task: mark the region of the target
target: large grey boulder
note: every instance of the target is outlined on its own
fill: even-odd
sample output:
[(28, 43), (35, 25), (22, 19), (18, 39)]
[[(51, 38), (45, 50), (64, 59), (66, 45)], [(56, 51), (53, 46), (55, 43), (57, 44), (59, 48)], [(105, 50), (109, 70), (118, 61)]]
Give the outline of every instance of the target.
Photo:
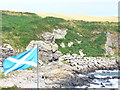
[(58, 45), (55, 43), (47, 43), (43, 41), (38, 41), (32, 40), (26, 48), (26, 50), (28, 50), (35, 46), (36, 45), (38, 45), (39, 49), (45, 51), (51, 51), (55, 52), (58, 48)]
[(55, 39), (65, 38), (65, 36), (67, 33), (67, 29), (53, 29), (53, 32), (45, 32), (45, 33), (41, 35), (41, 39), (46, 42), (49, 43), (54, 43), (55, 41)]
[(59, 60), (57, 59), (63, 54), (59, 51), (58, 50), (58, 45), (55, 43), (47, 43), (43, 41), (38, 41), (32, 40), (26, 48), (26, 50), (28, 50), (35, 46), (36, 45), (38, 45), (39, 49), (39, 61), (43, 61), (45, 63), (51, 62), (55, 60)]

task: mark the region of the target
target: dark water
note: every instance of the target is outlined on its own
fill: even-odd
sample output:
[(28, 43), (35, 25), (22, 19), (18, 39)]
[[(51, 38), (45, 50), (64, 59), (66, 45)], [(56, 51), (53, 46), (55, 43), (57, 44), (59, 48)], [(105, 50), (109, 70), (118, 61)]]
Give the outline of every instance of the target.
[(88, 75), (82, 75), (86, 77), (93, 76), (94, 78), (93, 77), (92, 82), (86, 85), (82, 86), (77, 86), (74, 88), (118, 88), (118, 87), (120, 84), (120, 77), (119, 79), (120, 75), (120, 71), (118, 70), (98, 70), (92, 73), (86, 74)]

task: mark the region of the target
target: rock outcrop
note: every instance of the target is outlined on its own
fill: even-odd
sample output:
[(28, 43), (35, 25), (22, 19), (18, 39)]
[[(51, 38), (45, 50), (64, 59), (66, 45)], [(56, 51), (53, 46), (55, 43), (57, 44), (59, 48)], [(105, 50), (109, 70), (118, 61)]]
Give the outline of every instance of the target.
[(4, 44), (0, 46), (0, 60), (2, 60), (8, 57), (9, 56), (15, 55), (13, 54), (15, 53), (14, 50), (11, 45), (7, 44)]
[(39, 60), (45, 62), (46, 63), (51, 62), (58, 59), (62, 54), (59, 50), (58, 52), (58, 45), (55, 43), (47, 43), (43, 41), (34, 41), (34, 40), (30, 42), (26, 49), (27, 50), (28, 50), (35, 46), (36, 45), (38, 45), (39, 49)]
[[(72, 67), (59, 62), (54, 62), (52, 63), (48, 63), (50, 64), (39, 67), (39, 84), (40, 88), (63, 88), (61, 87), (65, 88), (74, 86), (78, 85), (80, 86), (90, 82), (92, 81), (90, 79), (86, 77), (87, 78), (79, 76), (75, 73), (75, 69)], [(13, 73), (6, 76), (8, 77), (4, 79), (0, 79), (0, 87), (10, 87), (15, 86), (23, 88), (37, 88), (37, 80), (36, 69), (31, 69), (33, 70), (25, 70), (17, 71), (17, 73), (13, 72), (11, 72)]]
[(110, 32), (107, 32), (106, 36), (107, 38), (106, 44), (105, 45), (106, 55), (114, 55), (114, 52), (110, 46), (113, 46), (111, 38), (111, 36)]
[(65, 38), (65, 36), (67, 33), (67, 29), (53, 29), (53, 32), (52, 33), (48, 32), (45, 33), (41, 35), (41, 39), (46, 42), (49, 43), (54, 43), (56, 38), (57, 39)]

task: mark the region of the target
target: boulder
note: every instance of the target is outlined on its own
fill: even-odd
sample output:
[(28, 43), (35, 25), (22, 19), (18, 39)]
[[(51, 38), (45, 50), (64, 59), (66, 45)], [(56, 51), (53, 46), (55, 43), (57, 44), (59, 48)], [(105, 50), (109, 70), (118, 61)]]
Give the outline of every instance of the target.
[(39, 49), (45, 51), (51, 51), (55, 52), (58, 48), (58, 45), (54, 43), (47, 43), (43, 41), (38, 41), (32, 40), (26, 48), (26, 50), (28, 50), (35, 46), (36, 45), (38, 45)]
[(64, 55), (59, 51), (55, 51), (57, 52), (53, 53), (53, 61), (56, 60), (58, 60), (60, 56)]
[(65, 38), (65, 36), (67, 33), (67, 29), (53, 29), (53, 34), (55, 38), (56, 39)]
[(39, 61), (43, 61), (45, 63), (51, 62), (53, 58), (53, 54), (52, 51), (44, 51), (40, 50), (39, 53)]
[(15, 52), (11, 45), (7, 44), (4, 44), (0, 46), (0, 58), (1, 56), (0, 61), (2, 61), (9, 56), (13, 56), (15, 53)]
[(45, 32), (47, 33), (42, 34), (41, 39), (42, 37), (43, 41), (50, 43), (54, 43), (55, 41), (54, 34), (49, 32)]
[(63, 42), (59, 45), (64, 48), (65, 48), (65, 44)]

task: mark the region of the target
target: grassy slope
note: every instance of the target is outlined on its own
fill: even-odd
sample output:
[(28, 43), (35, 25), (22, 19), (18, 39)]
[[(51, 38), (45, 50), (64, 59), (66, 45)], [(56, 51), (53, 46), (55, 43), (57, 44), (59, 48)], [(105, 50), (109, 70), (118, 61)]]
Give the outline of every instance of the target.
[[(51, 31), (50, 32), (55, 28), (67, 28), (68, 30), (68, 32), (65, 39), (57, 39), (56, 42), (59, 46), (59, 49), (62, 53), (66, 54), (67, 53), (78, 53), (79, 49), (83, 49), (83, 52), (86, 53), (86, 56), (104, 56), (105, 51), (104, 50), (103, 48), (106, 40), (105, 33), (107, 31), (113, 31), (118, 32), (117, 27), (117, 23), (115, 22), (91, 22), (76, 20), (65, 20), (61, 18), (50, 17), (42, 18), (37, 15), (33, 13), (25, 12), (17, 12), (1, 11), (2, 15), (3, 22), (2, 24), (3, 42), (4, 43), (8, 43), (12, 45), (13, 47), (18, 48), (23, 48), (23, 49), (28, 45), (31, 40), (40, 40), (39, 36), (43, 33), (47, 31)], [(71, 47), (68, 47), (67, 44), (72, 41), (75, 44)], [(66, 46), (66, 48), (64, 48), (60, 47), (60, 43), (63, 42), (64, 42)], [(77, 42), (77, 41), (82, 41), (79, 45)], [(99, 34), (95, 33), (93, 32), (100, 32)], [(81, 34), (83, 36), (78, 35), (77, 33)]]

